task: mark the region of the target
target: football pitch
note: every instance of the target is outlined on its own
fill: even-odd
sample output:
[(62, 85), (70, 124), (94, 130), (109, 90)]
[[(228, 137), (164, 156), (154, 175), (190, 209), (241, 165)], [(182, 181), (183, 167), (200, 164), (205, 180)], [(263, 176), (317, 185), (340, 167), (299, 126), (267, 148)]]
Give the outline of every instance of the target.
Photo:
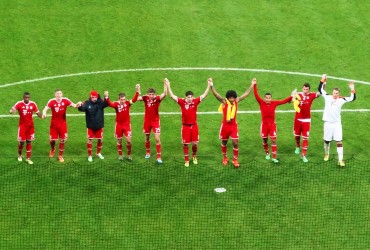
[[(370, 48), (366, 43), (369, 39), (370, 3), (362, 1), (165, 1), (49, 1), (41, 0), (19, 1), (2, 0), (0, 4), (0, 92), (3, 98), (0, 108), (1, 137), (0, 142), (0, 249), (367, 249), (370, 244), (370, 188), (369, 158), (367, 148), (370, 143), (367, 124), (369, 120)], [(65, 96), (75, 102), (86, 100), (92, 88), (102, 94), (106, 89), (114, 101), (122, 91), (130, 98), (134, 95), (136, 84), (140, 83), (143, 94), (151, 86), (160, 94), (163, 90), (163, 78), (169, 78), (174, 95), (184, 97), (186, 90), (192, 90), (197, 97), (205, 91), (208, 77), (213, 78), (216, 91), (223, 95), (231, 88), (241, 95), (256, 76), (260, 95), (271, 91), (273, 99), (283, 99), (306, 82), (311, 83), (311, 90), (316, 91), (322, 73), (328, 74), (328, 88), (340, 87), (342, 96), (349, 96), (348, 81), (355, 80), (357, 100), (343, 106), (342, 119), (345, 168), (337, 167), (336, 145), (332, 142), (330, 160), (324, 163), (322, 110), (325, 103), (321, 97), (313, 102), (312, 123), (307, 157), (310, 161), (304, 164), (298, 155), (294, 154), (295, 144), (292, 130), (294, 114), (292, 104), (279, 106), (276, 114), (279, 165), (265, 159), (259, 132), (261, 119), (258, 105), (252, 93), (239, 104), (239, 170), (230, 165), (221, 166), (222, 157), (218, 135), (222, 116), (217, 111), (219, 103), (211, 92), (199, 106), (198, 118), (200, 137), (197, 165), (184, 166), (180, 129), (181, 119), (179, 106), (167, 96), (160, 106), (163, 165), (157, 165), (153, 157), (146, 161), (142, 127), (144, 106), (140, 101), (131, 107), (133, 161), (117, 161), (116, 142), (113, 136), (115, 114), (113, 109), (106, 107), (103, 149), (104, 160), (87, 161), (85, 116), (74, 108), (67, 110), (69, 135), (66, 145), (63, 164), (48, 156), (50, 115), (45, 119), (35, 118), (36, 139), (33, 143), (32, 165), (17, 161), (17, 143), (18, 115), (9, 115), (9, 110), (27, 90), (41, 111), (57, 89), (61, 88)], [(228, 153), (231, 158), (232, 147), (229, 141)], [(215, 192), (215, 188), (224, 188), (225, 192)], [(155, 144), (152, 136), (152, 153)]]

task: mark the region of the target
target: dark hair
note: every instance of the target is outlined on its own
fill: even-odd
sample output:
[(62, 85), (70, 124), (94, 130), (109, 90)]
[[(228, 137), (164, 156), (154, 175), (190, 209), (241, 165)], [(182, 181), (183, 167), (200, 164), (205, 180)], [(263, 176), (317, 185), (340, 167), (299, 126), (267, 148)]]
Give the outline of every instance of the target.
[(308, 87), (310, 90), (310, 84), (309, 83), (305, 83), (304, 82), (303, 87)]
[(126, 95), (126, 94), (122, 92), (120, 93), (119, 93), (118, 97), (121, 98), (121, 97), (125, 97)]
[(30, 96), (30, 93), (28, 92), (24, 92), (23, 96), (28, 96), (26, 95)]
[(340, 94), (340, 90), (337, 86), (336, 88), (333, 88), (333, 92), (335, 90), (339, 92)]
[(187, 91), (185, 94), (185, 96), (192, 95), (193, 96), (194, 95), (192, 91)]
[(147, 92), (148, 93), (155, 93), (156, 92), (154, 88), (149, 88)]
[(236, 91), (232, 90), (228, 90), (226, 93), (226, 98), (228, 99), (234, 97), (232, 98), (237, 98), (237, 94)]
[(264, 96), (267, 96), (268, 95), (272, 97), (272, 94), (268, 92), (267, 93), (266, 92)]

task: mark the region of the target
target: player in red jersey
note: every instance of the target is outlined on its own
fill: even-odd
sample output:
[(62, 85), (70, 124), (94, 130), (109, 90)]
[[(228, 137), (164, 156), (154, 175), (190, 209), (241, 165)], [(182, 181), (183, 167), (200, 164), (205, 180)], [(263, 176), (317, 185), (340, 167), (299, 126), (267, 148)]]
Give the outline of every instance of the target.
[(269, 160), (270, 156), (268, 142), (268, 138), (269, 136), (271, 141), (272, 161), (274, 163), (280, 162), (276, 159), (277, 153), (277, 147), (276, 143), (277, 133), (277, 129), (275, 121), (275, 112), (278, 105), (286, 104), (292, 100), (292, 95), (282, 100), (272, 100), (272, 93), (266, 93), (263, 100), (259, 95), (257, 88), (257, 81), (255, 77), (252, 81), (252, 84), (254, 88), (254, 94), (256, 99), (259, 104), (262, 118), (261, 128), (260, 129), (260, 135), (263, 141), (262, 144), (266, 154), (266, 159)]
[(17, 110), (20, 118), (19, 120), (18, 131), (18, 142), (19, 140), (18, 149), (18, 161), (22, 162), (22, 153), (25, 141), (26, 143), (26, 159), (25, 161), (29, 164), (33, 164), (31, 159), (32, 151), (32, 142), (35, 138), (35, 134), (34, 123), (32, 115), (35, 112), (39, 118), (42, 118), (42, 114), (40, 113), (36, 103), (30, 100), (30, 92), (24, 92), (23, 97), (23, 101), (18, 101), (9, 111), (10, 114), (14, 114)]
[(181, 109), (182, 115), (182, 124), (181, 133), (182, 137), (183, 149), (185, 161), (185, 167), (189, 167), (189, 150), (188, 145), (192, 142), (192, 155), (193, 165), (198, 163), (196, 155), (198, 148), (199, 137), (199, 133), (197, 121), (197, 112), (198, 106), (203, 99), (207, 96), (210, 88), (211, 81), (209, 79), (207, 87), (205, 91), (200, 97), (194, 98), (194, 95), (192, 91), (187, 91), (185, 94), (185, 98), (180, 98), (174, 95), (171, 89), (169, 80), (165, 78), (165, 82), (167, 89), (168, 93), (173, 100), (178, 103)]
[(219, 110), (223, 113), (223, 117), (221, 126), (219, 136), (221, 140), (221, 150), (223, 155), (223, 159), (222, 163), (225, 167), (228, 163), (227, 150), (227, 143), (230, 136), (233, 146), (233, 164), (235, 168), (238, 168), (240, 165), (238, 161), (238, 141), (239, 137), (238, 132), (238, 125), (236, 121), (237, 112), (238, 108), (238, 103), (244, 99), (249, 95), (253, 85), (251, 84), (249, 88), (238, 98), (236, 91), (230, 90), (226, 92), (226, 98), (221, 97), (216, 91), (214, 87), (212, 77), (207, 81), (209, 81), (210, 87), (214, 95), (221, 103)]
[(164, 85), (164, 91), (161, 95), (156, 95), (156, 92), (154, 88), (149, 88), (146, 95), (140, 96), (138, 97), (138, 101), (144, 101), (145, 110), (144, 117), (143, 132), (145, 135), (145, 143), (146, 153), (145, 158), (148, 159), (150, 158), (150, 135), (151, 131), (153, 131), (156, 142), (157, 159), (157, 163), (162, 164), (161, 151), (160, 130), (160, 126), (159, 107), (161, 102), (166, 95), (166, 88)]
[(133, 100), (126, 100), (126, 94), (121, 92), (118, 96), (118, 101), (112, 102), (110, 100), (108, 91), (104, 91), (104, 95), (109, 106), (115, 109), (116, 113), (116, 119), (114, 136), (117, 140), (118, 161), (124, 159), (122, 151), (122, 139), (124, 135), (126, 139), (127, 157), (128, 161), (132, 161), (131, 151), (132, 151), (131, 137), (132, 135), (130, 116), (130, 109), (131, 105), (137, 101), (140, 91), (140, 86), (138, 83), (136, 86), (136, 92), (132, 99)]
[(65, 144), (66, 139), (67, 141), (68, 135), (68, 131), (67, 126), (66, 115), (67, 107), (77, 108), (82, 105), (82, 102), (79, 102), (76, 104), (72, 102), (67, 98), (63, 97), (63, 93), (59, 88), (55, 92), (55, 98), (49, 100), (43, 111), (42, 117), (46, 119), (47, 112), (50, 108), (52, 113), (51, 117), (50, 128), (49, 136), (51, 149), (49, 153), (50, 158), (54, 157), (55, 152), (56, 148), (56, 142), (59, 138), (59, 147), (58, 158), (59, 162), (63, 163), (64, 161), (63, 155)]
[(317, 97), (321, 96), (320, 92), (310, 92), (310, 83), (304, 83), (302, 88), (302, 92), (296, 93), (293, 97), (294, 103), (294, 107), (296, 111), (294, 119), (294, 126), (293, 130), (295, 138), (296, 145), (295, 154), (299, 154), (301, 151), (301, 144), (300, 146), (301, 137), (302, 135), (302, 153), (301, 158), (304, 163), (308, 162), (306, 155), (307, 152), (309, 135), (311, 122), (311, 107), (313, 102)]

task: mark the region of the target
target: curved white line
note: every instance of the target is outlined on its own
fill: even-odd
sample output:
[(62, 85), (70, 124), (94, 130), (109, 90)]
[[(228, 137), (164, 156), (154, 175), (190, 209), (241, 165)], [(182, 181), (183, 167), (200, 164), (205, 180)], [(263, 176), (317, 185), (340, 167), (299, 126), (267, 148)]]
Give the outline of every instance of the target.
[[(207, 71), (205, 70), (214, 71), (242, 71), (257, 72), (274, 73), (281, 74), (298, 75), (307, 76), (322, 77), (318, 74), (313, 74), (300, 72), (296, 72), (277, 70), (256, 69), (240, 68), (206, 68), (198, 67), (200, 68), (192, 67), (183, 67), (181, 68), (154, 68), (132, 69), (127, 69), (109, 70), (89, 72), (85, 72), (68, 74), (53, 76), (38, 78), (34, 79), (26, 80), (0, 85), (0, 88), (3, 88), (16, 85), (27, 83), (43, 81), (56, 79), (86, 75), (103, 74), (113, 73), (130, 72), (156, 71), (185, 71), (190, 70), (188, 71), (194, 70)], [(334, 79), (344, 81), (350, 81), (354, 79), (351, 79), (338, 77), (330, 76), (329, 75), (330, 79)], [(370, 85), (370, 82), (363, 81), (357, 80), (353, 80), (357, 83), (360, 83)]]
[[(370, 112), (370, 109), (342, 109), (342, 112)], [(217, 111), (206, 111), (202, 112), (197, 112), (198, 115), (213, 115), (215, 114), (220, 115), (221, 113)], [(238, 110), (238, 114), (259, 114), (260, 112), (259, 110), (251, 111), (246, 111)], [(181, 112), (159, 112), (160, 115), (165, 115), (163, 116), (170, 115), (181, 115)], [(7, 118), (11, 117), (15, 118), (19, 118), (19, 116), (17, 115), (5, 114), (7, 115), (0, 115), (0, 118)], [(276, 110), (276, 113), (293, 113), (296, 111), (294, 110)], [(74, 117), (85, 116), (85, 114), (84, 113), (80, 113), (78, 114), (67, 114), (67, 117)], [(144, 115), (144, 112), (133, 112), (129, 114), (132, 116)], [(322, 110), (311, 110), (312, 113), (321, 113), (324, 111)], [(115, 113), (106, 113), (104, 115), (110, 116), (114, 116), (117, 114)], [(38, 115), (34, 115), (35, 118)]]

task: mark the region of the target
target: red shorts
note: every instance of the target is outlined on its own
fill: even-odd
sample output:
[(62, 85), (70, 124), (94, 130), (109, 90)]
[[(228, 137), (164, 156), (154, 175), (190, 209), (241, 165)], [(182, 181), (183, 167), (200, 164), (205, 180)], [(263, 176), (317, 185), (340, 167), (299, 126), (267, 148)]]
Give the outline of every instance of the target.
[(143, 129), (143, 133), (146, 134), (150, 134), (150, 133), (152, 130), (154, 134), (160, 134), (160, 121), (144, 121)]
[(219, 138), (222, 140), (228, 140), (230, 136), (231, 138), (232, 139), (239, 139), (238, 132), (238, 125), (236, 124), (226, 124), (222, 123), (221, 126), (219, 134)]
[(302, 137), (307, 138), (309, 138), (310, 126), (311, 122), (303, 122), (298, 120), (294, 120), (294, 131), (293, 131), (295, 136), (298, 136), (302, 135)]
[(199, 142), (199, 135), (198, 124), (190, 125), (185, 125), (183, 124), (181, 129), (182, 141), (183, 144), (195, 143)]
[(87, 131), (87, 138), (90, 139), (103, 139), (103, 130), (104, 130), (103, 128), (95, 130), (93, 129), (88, 128)]
[(18, 129), (18, 141), (33, 141), (35, 138), (35, 132), (34, 127), (19, 126)]
[(277, 131), (276, 124), (274, 123), (262, 123), (260, 129), (260, 136), (263, 138), (268, 138), (268, 135), (271, 138), (276, 138), (277, 136)]
[(50, 126), (50, 130), (49, 134), (50, 140), (58, 140), (59, 138), (62, 140), (66, 140), (68, 137), (67, 125), (66, 123), (62, 123), (58, 125), (56, 125), (54, 124)]
[(131, 137), (132, 134), (131, 125), (130, 123), (118, 124), (117, 122), (115, 125), (115, 132), (114, 137), (117, 139), (122, 139), (123, 135), (126, 137)]

